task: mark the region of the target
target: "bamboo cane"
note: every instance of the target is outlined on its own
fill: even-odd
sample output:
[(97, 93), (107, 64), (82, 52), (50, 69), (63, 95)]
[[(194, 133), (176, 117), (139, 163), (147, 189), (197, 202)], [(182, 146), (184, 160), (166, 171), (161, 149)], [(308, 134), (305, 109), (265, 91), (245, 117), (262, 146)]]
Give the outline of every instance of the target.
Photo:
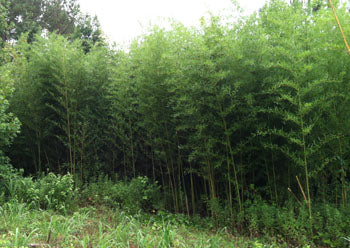
[(350, 56), (350, 48), (348, 44), (347, 40), (341, 25), (337, 16), (336, 11), (333, 5), (332, 0), (329, 0), (329, 3), (334, 15), (338, 26), (343, 39), (348, 53)]

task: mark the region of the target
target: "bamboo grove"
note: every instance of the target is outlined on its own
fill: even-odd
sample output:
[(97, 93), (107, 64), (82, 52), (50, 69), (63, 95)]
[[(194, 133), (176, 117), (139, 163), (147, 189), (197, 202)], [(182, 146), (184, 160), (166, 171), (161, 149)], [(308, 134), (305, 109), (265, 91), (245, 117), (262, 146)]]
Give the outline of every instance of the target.
[[(2, 50), (3, 62), (1, 68), (0, 87), (14, 89), (0, 92), (9, 102), (8, 111), (12, 117), (0, 121), (5, 122), (11, 120), (19, 125), (15, 115), (21, 124), (20, 132), (9, 147), (3, 149), (13, 165), (32, 174), (50, 171), (60, 173), (70, 172), (83, 184), (103, 175), (124, 178), (146, 176), (162, 185), (166, 208), (174, 212), (207, 214), (215, 216), (218, 208), (225, 208), (232, 217), (244, 212), (247, 202), (258, 198), (279, 206), (289, 201), (307, 205), (311, 218), (313, 206), (324, 202), (345, 206), (349, 203), (350, 123), (350, 60), (332, 13), (326, 1), (306, 4), (295, 1), (291, 3), (275, 0), (265, 5), (257, 14), (230, 22), (218, 17), (203, 18), (199, 28), (189, 28), (174, 22), (170, 28), (153, 27), (144, 35), (134, 40), (127, 52), (98, 44), (86, 51), (79, 40), (72, 41), (57, 34), (50, 34), (45, 37), (37, 36), (33, 42), (27, 42), (24, 34), (14, 46), (6, 45)], [(337, 13), (345, 34), (350, 34), (350, 14), (346, 7), (336, 3)]]

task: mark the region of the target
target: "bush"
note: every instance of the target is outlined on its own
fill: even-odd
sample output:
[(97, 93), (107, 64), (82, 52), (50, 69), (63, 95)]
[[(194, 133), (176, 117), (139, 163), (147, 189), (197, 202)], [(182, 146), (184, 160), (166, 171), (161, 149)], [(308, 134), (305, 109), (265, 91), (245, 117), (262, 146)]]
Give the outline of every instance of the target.
[(84, 185), (80, 193), (80, 198), (79, 202), (87, 204), (99, 205), (104, 204), (114, 207), (116, 206), (115, 202), (113, 201), (114, 189), (114, 182), (107, 177), (108, 176), (99, 176), (98, 178), (94, 179), (93, 180), (93, 181), (89, 183)]
[(118, 207), (132, 214), (136, 213), (140, 210), (149, 211), (162, 208), (162, 202), (160, 191), (160, 187), (155, 183), (151, 183), (147, 177), (138, 177), (127, 182), (123, 181), (113, 182), (107, 178), (100, 177), (98, 182), (90, 183), (82, 192), (83, 198), (88, 200), (95, 204), (105, 204), (111, 207)]
[(35, 184), (38, 195), (39, 200), (38, 202), (41, 208), (59, 210), (64, 210), (69, 209), (74, 206), (75, 200), (74, 198), (77, 192), (74, 188), (74, 183), (73, 176), (69, 174), (65, 175), (56, 175), (50, 172), (49, 174), (37, 180)]
[(315, 202), (313, 207), (312, 226), (312, 231), (310, 228), (310, 222), (308, 210), (306, 205), (301, 206), (289, 203), (284, 207), (278, 207), (267, 203), (261, 200), (254, 200), (254, 202), (249, 201), (245, 202), (244, 222), (251, 236), (257, 236), (264, 235), (268, 237), (276, 237), (280, 240), (284, 240), (295, 245), (306, 245), (312, 243), (322, 246), (331, 247), (348, 247), (348, 242), (345, 238), (350, 236), (350, 207), (344, 208), (329, 204), (317, 203)]
[(129, 183), (121, 182), (115, 185), (115, 190), (116, 194), (121, 202), (122, 207), (130, 212), (136, 212), (139, 210), (149, 211), (153, 209), (157, 209), (161, 208), (160, 187), (155, 183), (151, 184), (147, 177), (139, 177), (132, 179)]
[(17, 195), (22, 186), (20, 182), (23, 178), (22, 173), (23, 175), (23, 170), (17, 170), (7, 163), (3, 164), (0, 164), (0, 192), (2, 192), (4, 199), (7, 200), (11, 198), (17, 197)]
[(320, 243), (329, 247), (349, 247), (349, 244), (345, 237), (350, 236), (350, 228), (349, 230), (350, 222), (350, 208), (349, 206), (345, 208), (343, 207), (339, 208), (338, 206), (330, 204), (322, 204), (321, 206), (316, 208), (316, 212), (314, 220), (315, 236), (314, 238)]
[(36, 180), (31, 177), (23, 177), (23, 171), (17, 170), (8, 165), (9, 166), (0, 166), (0, 189), (3, 195), (0, 198), (3, 202), (14, 200), (28, 204), (32, 207), (65, 211), (74, 205), (74, 198), (75, 194), (73, 177), (69, 174), (61, 176), (50, 173)]

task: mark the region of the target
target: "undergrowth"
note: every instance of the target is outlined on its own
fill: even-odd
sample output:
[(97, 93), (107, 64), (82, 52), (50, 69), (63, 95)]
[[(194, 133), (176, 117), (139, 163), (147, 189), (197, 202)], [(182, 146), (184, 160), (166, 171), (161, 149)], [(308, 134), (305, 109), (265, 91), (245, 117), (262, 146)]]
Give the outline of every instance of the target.
[(0, 247), (28, 247), (36, 245), (44, 247), (98, 247), (102, 248), (107, 247), (224, 247), (280, 247), (275, 245), (264, 246), (261, 242), (256, 239), (249, 239), (241, 237), (237, 238), (224, 228), (216, 230), (207, 229), (205, 223), (200, 223), (198, 218), (197, 223), (182, 215), (175, 215), (160, 211), (157, 215), (147, 214), (140, 212), (134, 215), (130, 215), (119, 209), (115, 209), (102, 207), (97, 208), (93, 207), (85, 207), (80, 209), (73, 213), (64, 215), (48, 210), (46, 211), (30, 209), (25, 203), (11, 202), (3, 205), (0, 209), (0, 230), (2, 234), (0, 237)]
[(210, 215), (196, 215), (172, 214), (165, 210), (161, 189), (156, 182), (152, 182), (146, 177), (138, 177), (128, 181), (119, 180), (115, 181), (103, 176), (78, 188), (70, 174), (62, 176), (50, 173), (33, 178), (23, 176), (23, 172), (16, 170), (9, 166), (1, 166), (0, 174), (0, 247), (25, 247), (36, 245), (50, 247), (206, 247), (350, 247), (350, 208), (323, 203), (314, 203), (311, 227), (306, 205), (300, 206), (294, 202), (288, 202), (283, 206), (276, 206), (260, 199), (248, 200), (244, 203), (244, 212), (237, 212), (230, 216), (228, 209), (222, 202), (206, 201)]

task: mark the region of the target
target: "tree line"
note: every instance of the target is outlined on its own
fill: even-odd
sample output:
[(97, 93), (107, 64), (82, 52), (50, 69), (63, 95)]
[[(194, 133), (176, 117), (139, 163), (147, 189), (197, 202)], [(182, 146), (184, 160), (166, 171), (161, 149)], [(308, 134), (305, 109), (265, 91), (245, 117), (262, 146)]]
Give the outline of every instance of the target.
[[(270, 1), (256, 14), (236, 19), (233, 23), (215, 15), (202, 19), (200, 27), (190, 28), (174, 22), (170, 29), (154, 26), (144, 35), (134, 40), (127, 51), (112, 49), (104, 41), (98, 28), (91, 17), (84, 18), (74, 1), (32, 1), (33, 14), (27, 17), (15, 11), (22, 10), (23, 1), (4, 1), (0, 3), (0, 25), (4, 31), (1, 51), (2, 59), (0, 79), (0, 146), (3, 151), (1, 163), (9, 163), (31, 174), (50, 172), (63, 173), (69, 172), (82, 183), (86, 183), (101, 175), (129, 178), (147, 176), (161, 185), (167, 209), (181, 213), (217, 215), (218, 209), (225, 209), (231, 217), (243, 213), (247, 202), (258, 198), (280, 207), (289, 201), (306, 204), (311, 218), (314, 204), (330, 203), (345, 207), (349, 201), (349, 115), (350, 61), (332, 13), (325, 0), (306, 4), (301, 1), (288, 2), (276, 0)], [(345, 24), (350, 21), (349, 10), (345, 5), (336, 4), (339, 21)], [(58, 14), (59, 21), (44, 18), (54, 18), (50, 11)], [(350, 34), (349, 25), (344, 25), (344, 33)], [(46, 29), (48, 33), (44, 35), (38, 31)]]

